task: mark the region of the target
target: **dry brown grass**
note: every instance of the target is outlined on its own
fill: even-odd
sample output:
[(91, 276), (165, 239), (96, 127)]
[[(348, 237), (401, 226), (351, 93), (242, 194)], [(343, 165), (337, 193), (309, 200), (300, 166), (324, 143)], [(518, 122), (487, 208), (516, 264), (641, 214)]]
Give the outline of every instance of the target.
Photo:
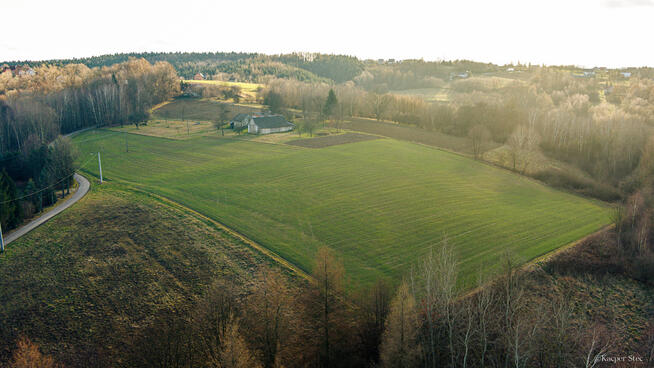
[(0, 303), (3, 307), (0, 317), (0, 366), (10, 360), (17, 339), (22, 333), (38, 341), (43, 351), (68, 367), (85, 366), (111, 366), (130, 349), (130, 337), (150, 324), (152, 316), (162, 310), (183, 310), (216, 279), (230, 280), (244, 287), (262, 264), (271, 264), (268, 258), (252, 250), (247, 244), (191, 213), (160, 203), (156, 198), (130, 191), (108, 181), (93, 190), (72, 208), (12, 244), (0, 260), (0, 277), (7, 287), (0, 288)]
[[(215, 135), (217, 132), (212, 123), (205, 121), (186, 121), (174, 120), (156, 119), (148, 122), (148, 125), (141, 125), (137, 128), (133, 125), (126, 125), (122, 127), (109, 128), (114, 131), (142, 135), (184, 140), (200, 136)], [(231, 129), (227, 132), (231, 134)]]
[(360, 142), (370, 140), (379, 139), (378, 136), (354, 133), (347, 133), (343, 134), (331, 135), (312, 138), (295, 140), (288, 142), (288, 144), (307, 148), (322, 148), (337, 145)]

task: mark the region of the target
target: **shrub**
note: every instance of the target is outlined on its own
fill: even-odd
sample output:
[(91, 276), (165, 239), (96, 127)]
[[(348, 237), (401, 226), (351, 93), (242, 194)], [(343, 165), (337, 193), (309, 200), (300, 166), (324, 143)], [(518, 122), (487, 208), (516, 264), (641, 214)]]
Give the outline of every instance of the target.
[(565, 170), (548, 168), (533, 175), (534, 178), (554, 187), (569, 190), (584, 195), (606, 201), (615, 201), (620, 200), (622, 196), (618, 189), (606, 184), (599, 183), (594, 180)]
[(45, 368), (53, 368), (57, 367), (54, 361), (51, 357), (43, 355), (40, 351), (38, 345), (32, 342), (27, 338), (23, 336), (17, 341), (17, 349), (13, 352), (12, 361), (10, 367), (15, 368), (30, 368), (34, 367)]
[(639, 280), (643, 282), (650, 282), (654, 281), (654, 257), (651, 254), (647, 255), (639, 256), (629, 263), (629, 273), (634, 279)]

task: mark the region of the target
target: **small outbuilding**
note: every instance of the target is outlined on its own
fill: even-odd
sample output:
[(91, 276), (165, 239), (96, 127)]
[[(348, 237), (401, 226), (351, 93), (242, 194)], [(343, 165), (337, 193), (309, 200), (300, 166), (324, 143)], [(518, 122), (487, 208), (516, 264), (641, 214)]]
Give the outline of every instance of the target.
[(247, 126), (250, 120), (251, 116), (248, 114), (243, 113), (239, 113), (232, 118), (230, 122), (230, 126), (232, 129), (237, 128), (241, 128)]
[(294, 124), (287, 121), (283, 116), (279, 115), (268, 115), (266, 116), (257, 116), (249, 118), (248, 129), (248, 133), (255, 134), (269, 134), (274, 133), (285, 132), (293, 130), (295, 126)]

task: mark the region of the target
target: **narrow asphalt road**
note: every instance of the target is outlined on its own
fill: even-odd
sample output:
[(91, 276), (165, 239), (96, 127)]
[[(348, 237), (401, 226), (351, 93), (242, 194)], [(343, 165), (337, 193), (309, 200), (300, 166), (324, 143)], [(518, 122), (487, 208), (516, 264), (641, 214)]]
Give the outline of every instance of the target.
[(70, 197), (46, 213), (39, 217), (34, 219), (27, 224), (7, 234), (4, 239), (6, 245), (26, 234), (32, 230), (46, 222), (55, 216), (71, 206), (84, 196), (88, 191), (90, 187), (90, 184), (88, 180), (82, 176), (76, 173), (74, 174), (74, 178), (79, 184), (77, 191)]

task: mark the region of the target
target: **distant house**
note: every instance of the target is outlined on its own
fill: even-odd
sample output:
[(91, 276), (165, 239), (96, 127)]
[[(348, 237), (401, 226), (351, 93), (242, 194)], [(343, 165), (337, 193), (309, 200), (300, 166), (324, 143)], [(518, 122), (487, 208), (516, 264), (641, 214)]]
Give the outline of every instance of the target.
[(291, 131), (295, 126), (295, 125), (287, 121), (283, 116), (279, 115), (269, 115), (267, 116), (260, 116), (250, 117), (248, 124), (248, 133), (255, 134), (267, 134)]
[(34, 70), (27, 64), (23, 64), (25, 65), (19, 65), (15, 67), (14, 71), (14, 75), (23, 76), (33, 76), (36, 74)]
[(205, 78), (205, 77), (202, 73), (198, 73), (192, 78), (195, 80), (204, 80)]
[(623, 77), (624, 78), (630, 78), (632, 73), (630, 72), (620, 72), (620, 73)]
[(11, 72), (13, 76), (34, 76), (37, 72), (33, 69), (27, 64), (21, 65), (14, 65), (10, 66), (6, 64), (3, 64), (0, 68), (0, 73), (5, 73), (3, 72), (9, 71)]
[(456, 73), (450, 73), (450, 80), (461, 79), (465, 79), (469, 78), (470, 74), (467, 70), (466, 72)]
[(235, 128), (239, 128), (247, 126), (250, 120), (251, 116), (248, 114), (243, 113), (239, 113), (232, 118), (230, 122), (230, 126), (233, 130)]
[(592, 78), (596, 76), (596, 72), (593, 70), (584, 70), (580, 71), (571, 71), (571, 75), (576, 78)]

